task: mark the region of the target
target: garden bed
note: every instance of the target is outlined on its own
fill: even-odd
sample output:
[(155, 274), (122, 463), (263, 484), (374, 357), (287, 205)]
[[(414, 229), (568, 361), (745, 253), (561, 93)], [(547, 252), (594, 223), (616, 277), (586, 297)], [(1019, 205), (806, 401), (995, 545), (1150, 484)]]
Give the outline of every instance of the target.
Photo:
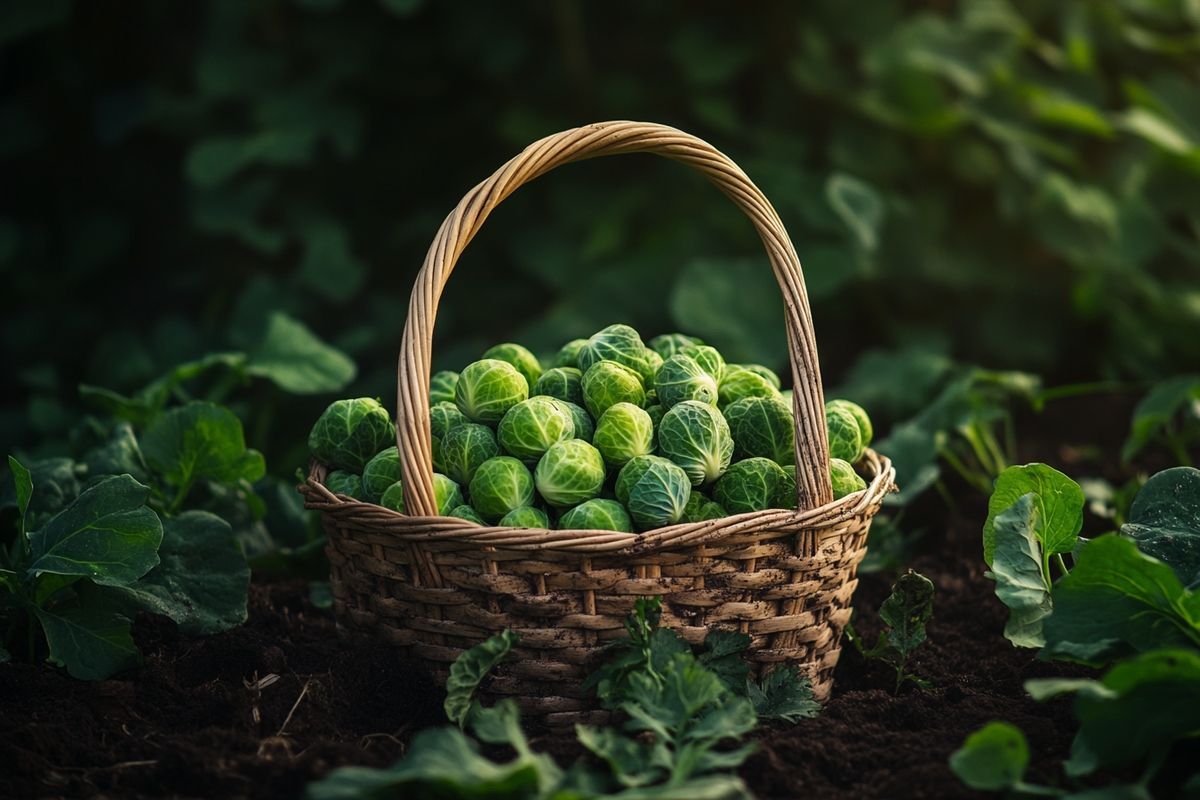
[[(125, 796), (296, 796), (309, 781), (342, 764), (387, 765), (400, 756), (413, 732), (440, 720), (440, 697), (418, 671), (383, 647), (345, 647), (337, 641), (331, 614), (311, 606), (304, 583), (259, 583), (252, 588), (249, 622), (243, 627), (204, 639), (181, 638), (169, 622), (142, 617), (135, 632), (147, 663), (141, 671), (116, 680), (87, 684), (45, 667), (13, 663), (0, 671), (0, 759), (9, 766), (0, 782), (0, 796), (119, 794)], [(938, 592), (929, 642), (916, 657), (914, 669), (934, 684), (927, 693), (906, 687), (897, 697), (889, 692), (891, 676), (846, 648), (838, 670), (836, 695), (820, 717), (793, 726), (765, 727), (758, 736), (759, 748), (741, 774), (760, 797), (942, 797), (965, 792), (946, 767), (946, 758), (973, 729), (999, 717), (1018, 723), (1028, 733), (1035, 756), (1030, 776), (1051, 779), (1068, 749), (1074, 725), (1068, 702), (1040, 704), (1025, 697), (1020, 685), (1025, 678), (1063, 673), (1063, 666), (1038, 663), (1002, 638), (1004, 615), (977, 561), (964, 555), (951, 558), (922, 557), (913, 566), (935, 581)], [(865, 634), (874, 635), (874, 611), (888, 592), (888, 580), (867, 575), (856, 596)], [(280, 678), (259, 690), (253, 687), (273, 674)], [(539, 741), (535, 746), (554, 750), (554, 741)]]

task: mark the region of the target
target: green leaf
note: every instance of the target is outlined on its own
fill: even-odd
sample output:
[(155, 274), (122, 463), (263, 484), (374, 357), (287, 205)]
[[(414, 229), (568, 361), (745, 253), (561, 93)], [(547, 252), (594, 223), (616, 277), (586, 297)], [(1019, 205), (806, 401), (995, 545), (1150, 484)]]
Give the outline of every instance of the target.
[(443, 705), (446, 716), (461, 728), (466, 726), (474, 694), (480, 684), (490, 671), (506, 657), (519, 639), (517, 634), (506, 630), (465, 651), (451, 665), (446, 686), (447, 695)]
[(1128, 462), (1149, 443), (1161, 435), (1171, 422), (1189, 403), (1200, 402), (1200, 376), (1190, 375), (1170, 379), (1154, 386), (1134, 409), (1130, 433), (1122, 448), (1122, 460)]
[(703, 650), (699, 656), (699, 662), (716, 674), (726, 687), (735, 693), (742, 694), (746, 691), (749, 669), (743, 655), (750, 645), (750, 637), (744, 633), (717, 629), (710, 631), (705, 637)]
[(1129, 520), (1121, 529), (1122, 534), (1133, 539), (1141, 551), (1168, 564), (1183, 583), (1190, 588), (1200, 584), (1200, 470), (1189, 467), (1177, 467), (1157, 473), (1149, 479), (1136, 496), (1129, 513)]
[(341, 352), (322, 341), (301, 323), (283, 312), (275, 312), (270, 317), (263, 340), (250, 356), (246, 369), (248, 374), (267, 378), (286, 391), (298, 394), (311, 394), (338, 391), (354, 380), (357, 371), (354, 362)]
[(1158, 753), (1165, 753), (1180, 739), (1194, 737), (1200, 713), (1200, 654), (1193, 649), (1177, 650), (1165, 649), (1141, 654), (1112, 668), (1100, 681), (1079, 680), (1065, 681), (1053, 679), (1027, 682), (1026, 687), (1035, 698), (1044, 699), (1067, 692), (1075, 693), (1075, 712), (1081, 723), (1073, 751), (1088, 753), (1087, 760), (1072, 759), (1080, 766), (1077, 774), (1086, 774), (1098, 768), (1118, 770), (1140, 763)]
[(1053, 592), (1054, 611), (1044, 622), (1045, 656), (1095, 663), (1130, 654), (1165, 647), (1200, 647), (1200, 596), (1186, 591), (1169, 566), (1140, 552), (1132, 540), (1111, 533), (1088, 542), (1079, 553), (1074, 568), (1056, 583)]
[(109, 475), (128, 474), (143, 483), (148, 480), (147, 469), (135, 434), (131, 425), (127, 422), (119, 422), (113, 428), (106, 442), (88, 453), (83, 460), (90, 477)]
[(941, 474), (939, 462), (939, 436), (937, 432), (928, 430), (919, 424), (911, 421), (894, 426), (888, 436), (874, 445), (874, 449), (892, 459), (896, 472), (896, 481), (900, 489), (898, 493), (889, 495), (884, 499), (885, 504), (896, 508), (906, 505), (936, 483)]
[(1012, 789), (1021, 783), (1029, 762), (1028, 744), (1023, 733), (1013, 725), (1003, 722), (991, 722), (969, 736), (961, 748), (952, 754), (949, 761), (950, 768), (961, 781), (971, 788), (983, 791), (1002, 791)]
[(39, 530), (30, 533), (31, 562), (26, 573), (31, 577), (46, 573), (87, 577), (99, 584), (114, 586), (127, 585), (135, 581), (159, 563), (157, 552), (163, 536), (162, 526), (157, 515), (145, 505), (150, 490), (127, 475), (108, 477), (83, 492), (74, 503), (54, 517)]
[[(28, 497), (25, 515), (27, 528), (36, 525), (34, 515), (56, 514), (78, 497), (80, 489), (76, 463), (71, 458), (50, 458), (33, 461), (23, 466), (30, 472), (30, 484), (37, 489)], [(12, 485), (5, 483), (0, 489), (0, 508), (20, 508), (16, 473)]]
[(1082, 525), (1083, 493), (1077, 484), (1064, 474), (1044, 464), (1034, 463), (1026, 465), (1010, 467), (1004, 470), (997, 479), (988, 506), (989, 513), (983, 529), (984, 559), (989, 566), (993, 564), (995, 545), (995, 518), (1014, 504), (1023, 495), (1033, 492), (1038, 512), (1036, 534), (1046, 554), (1071, 552), (1074, 548)]
[(879, 616), (888, 627), (887, 640), (891, 646), (905, 658), (926, 640), (926, 624), (932, 616), (933, 606), (934, 585), (928, 578), (910, 570), (896, 581), (889, 596), (880, 607)]
[(354, 255), (350, 248), (349, 236), (345, 227), (331, 220), (323, 219), (309, 222), (304, 225), (301, 235), (305, 245), (305, 253), (298, 270), (298, 278), (325, 298), (336, 303), (344, 303), (357, 294), (367, 273), (367, 266)]
[(182, 632), (189, 635), (209, 635), (243, 624), (247, 616), (247, 594), (250, 578), (250, 570), (229, 524), (216, 515), (202, 511), (189, 511), (166, 521), (159, 556), (162, 562), (139, 581), (129, 586), (100, 589), (132, 614), (139, 610), (167, 616), (178, 624)]
[(508, 763), (495, 763), (481, 755), (475, 745), (457, 728), (443, 727), (422, 731), (414, 737), (406, 757), (391, 767), (384, 770), (360, 767), (345, 767), (334, 770), (321, 780), (309, 785), (306, 790), (307, 800), (348, 800), (352, 798), (419, 797), (492, 798), (538, 797), (542, 779), (539, 769), (545, 766), (541, 760), (523, 754)]
[(130, 621), (120, 614), (101, 606), (81, 606), (77, 604), (51, 610), (37, 608), (34, 612), (42, 626), (49, 648), (49, 661), (65, 668), (72, 677), (84, 680), (103, 680), (120, 671), (139, 664), (140, 657), (130, 631)]
[(1051, 613), (1053, 606), (1050, 589), (1045, 578), (1042, 551), (1036, 532), (1039, 513), (1034, 493), (1028, 493), (996, 517), (994, 526), (995, 550), (990, 576), (996, 581), (996, 596), (1011, 610), (1004, 634), (1013, 644), (1020, 647), (1042, 647), (1045, 643), (1042, 631), (1043, 620)]
[(825, 187), (826, 197), (832, 208), (850, 230), (859, 246), (869, 253), (877, 248), (885, 215), (885, 205), (877, 190), (861, 179), (841, 173), (834, 173), (829, 178)]
[(31, 472), (14, 457), (9, 455), (8, 462), (13, 481), (19, 515), (24, 520), (33, 492), (33, 484)]
[(765, 676), (759, 686), (752, 681), (747, 682), (748, 697), (756, 714), (760, 719), (785, 721), (794, 724), (802, 718), (811, 718), (820, 714), (821, 706), (814, 700), (810, 681), (793, 665), (784, 665), (776, 668)]
[(228, 409), (209, 402), (193, 401), (184, 406), (172, 409), (162, 414), (145, 432), (142, 439), (142, 450), (148, 464), (170, 484), (185, 490), (202, 478), (228, 484), (241, 480), (254, 481), (264, 476), (265, 468), (262, 454), (246, 448), (240, 420)]
[(669, 305), (672, 317), (679, 329), (689, 331), (717, 347), (730, 363), (759, 363), (769, 365), (782, 363), (787, 356), (780, 291), (765, 259), (729, 259), (703, 258), (691, 261), (681, 270), (671, 290)]

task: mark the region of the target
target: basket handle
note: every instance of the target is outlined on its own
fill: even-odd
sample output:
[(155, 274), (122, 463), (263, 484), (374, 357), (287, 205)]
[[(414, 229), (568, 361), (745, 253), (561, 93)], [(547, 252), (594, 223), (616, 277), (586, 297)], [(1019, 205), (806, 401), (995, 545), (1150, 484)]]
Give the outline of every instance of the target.
[(793, 380), (794, 414), (797, 424), (796, 449), (798, 507), (803, 510), (822, 506), (832, 500), (823, 394), (812, 319), (798, 256), (777, 213), (763, 194), (737, 165), (707, 142), (671, 127), (645, 122), (613, 121), (584, 126), (548, 136), (530, 145), (467, 194), (440, 227), (416, 279), (411, 297), (398, 365), (397, 434), (407, 513), (414, 516), (437, 516), (437, 508), (433, 493), (430, 419), (428, 403), (433, 327), (440, 297), (457, 260), (492, 211), (517, 188), (561, 165), (596, 157), (628, 153), (653, 153), (686, 164), (702, 173), (747, 215), (761, 237), (782, 293)]

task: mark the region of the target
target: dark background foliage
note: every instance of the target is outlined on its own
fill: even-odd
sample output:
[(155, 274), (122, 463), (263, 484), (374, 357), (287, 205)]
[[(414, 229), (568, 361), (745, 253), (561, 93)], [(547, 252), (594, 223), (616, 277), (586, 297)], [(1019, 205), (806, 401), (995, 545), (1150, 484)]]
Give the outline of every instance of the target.
[[(568, 126), (617, 117), (673, 124), (713, 142), (743, 166), (777, 206), (799, 250), (812, 296), (827, 385), (836, 386), (865, 351), (916, 352), (1044, 374), (1052, 381), (1160, 378), (1200, 363), (1200, 5), (1195, 0), (876, 2), (655, 3), (224, 0), (190, 3), (30, 0), (0, 10), (0, 260), (5, 358), (14, 381), (0, 407), (0, 438), (7, 449), (54, 452), (79, 416), (79, 382), (130, 392), (183, 360), (214, 351), (255, 349), (272, 311), (284, 310), (355, 360), (360, 372), (348, 392), (392, 398), (394, 362), (411, 281), (441, 218), (471, 186), (529, 142)], [(436, 367), (459, 367), (496, 340), (519, 340), (542, 352), (612, 321), (629, 321), (648, 335), (679, 328), (712, 340), (732, 359), (783, 367), (782, 314), (767, 264), (751, 228), (721, 196), (675, 164), (640, 156), (575, 165), (517, 193), (495, 214), (461, 262), (438, 319)], [(303, 462), (303, 435), (328, 397), (294, 398), (255, 384), (234, 409), (258, 409), (247, 435), (278, 475)]]

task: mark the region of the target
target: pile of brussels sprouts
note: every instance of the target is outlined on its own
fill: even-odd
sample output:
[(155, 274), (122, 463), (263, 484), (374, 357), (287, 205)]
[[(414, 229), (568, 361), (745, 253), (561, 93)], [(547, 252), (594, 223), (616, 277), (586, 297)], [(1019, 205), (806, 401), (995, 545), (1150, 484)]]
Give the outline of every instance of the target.
[[(546, 369), (528, 349), (513, 343), (496, 345), (458, 373), (442, 370), (431, 377), (430, 405), (435, 491), (439, 513), (483, 524), (519, 527), (637, 531), (771, 508), (796, 508), (792, 392), (780, 390), (780, 377), (764, 366), (727, 364), (718, 350), (682, 333), (657, 336), (645, 344), (635, 329), (618, 323), (564, 346)], [(404, 497), (394, 427), (386, 409), (374, 398), (337, 400), (321, 416), (308, 437), (313, 457), (332, 468), (325, 485), (332, 491), (404, 512)], [(842, 399), (826, 403), (833, 492), (839, 498), (866, 487), (854, 468), (872, 437), (872, 424), (861, 407)]]

